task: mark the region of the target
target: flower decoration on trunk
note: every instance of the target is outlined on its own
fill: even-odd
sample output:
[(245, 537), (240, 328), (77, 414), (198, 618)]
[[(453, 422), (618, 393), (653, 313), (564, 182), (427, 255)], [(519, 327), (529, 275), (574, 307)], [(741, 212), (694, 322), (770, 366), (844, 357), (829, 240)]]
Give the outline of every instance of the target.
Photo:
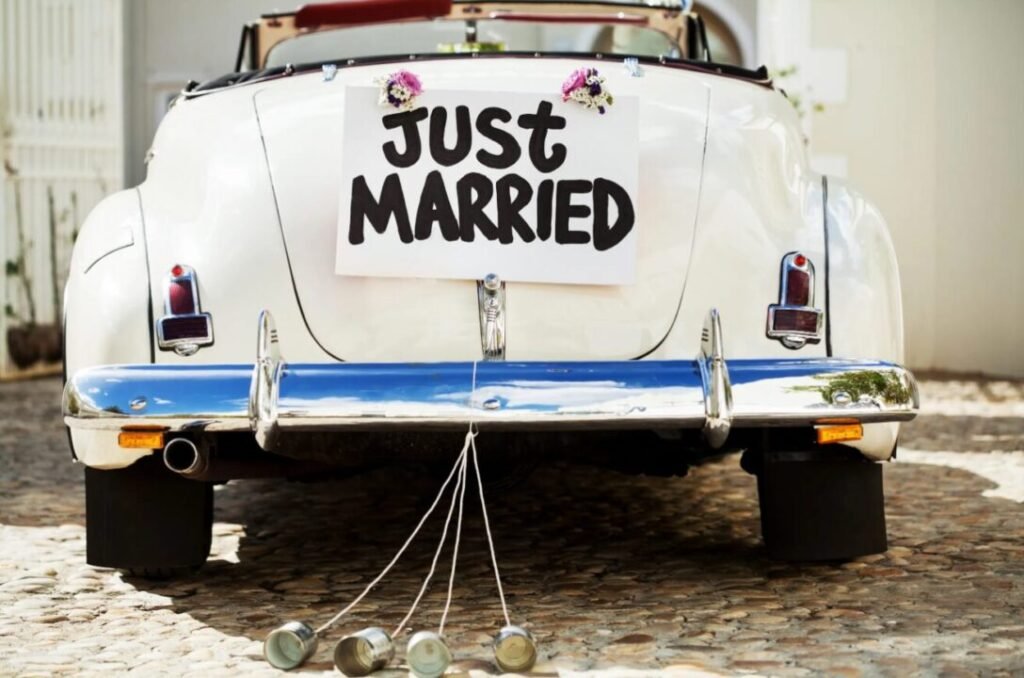
[(416, 75), (406, 70), (399, 70), (375, 81), (380, 87), (379, 105), (406, 110), (412, 110), (415, 106), (415, 100), (423, 91), (422, 83)]
[(599, 74), (598, 70), (594, 68), (578, 68), (565, 81), (562, 86), (563, 101), (574, 101), (590, 109), (596, 109), (599, 113), (604, 114), (607, 107), (612, 105), (614, 100), (612, 96), (605, 86), (605, 78)]

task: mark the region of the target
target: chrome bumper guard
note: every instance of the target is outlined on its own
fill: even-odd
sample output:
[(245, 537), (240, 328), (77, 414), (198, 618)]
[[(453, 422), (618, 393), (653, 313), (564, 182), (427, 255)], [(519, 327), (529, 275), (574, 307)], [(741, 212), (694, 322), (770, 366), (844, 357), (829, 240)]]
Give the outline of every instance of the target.
[(712, 308), (703, 327), (700, 352), (694, 361), (511, 362), (287, 364), (281, 357), (276, 330), (269, 311), (260, 313), (256, 364), (107, 366), (83, 369), (66, 384), (63, 406), (66, 424), (73, 429), (121, 430), (124, 426), (153, 425), (172, 431), (252, 431), (261, 447), (273, 451), (280, 435), (292, 431), (409, 428), (461, 428), (475, 421), (480, 427), (519, 428), (702, 429), (709, 447), (721, 448), (732, 428), (803, 427), (834, 421), (889, 422), (913, 419), (919, 406), (917, 386), (910, 371), (891, 363), (835, 359), (725, 359), (719, 314)]

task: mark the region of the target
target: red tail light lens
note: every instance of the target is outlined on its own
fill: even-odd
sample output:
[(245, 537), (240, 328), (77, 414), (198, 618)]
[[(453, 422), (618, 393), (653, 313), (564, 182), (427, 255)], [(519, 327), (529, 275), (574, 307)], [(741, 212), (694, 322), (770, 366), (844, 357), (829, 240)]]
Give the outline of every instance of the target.
[[(783, 303), (788, 306), (805, 306), (809, 305), (810, 295), (810, 275), (806, 270), (802, 270), (798, 268), (790, 268), (786, 273), (786, 295)], [(802, 256), (798, 254), (798, 258)]]
[(195, 304), (195, 297), (191, 279), (184, 280), (173, 280), (169, 282), (167, 290), (168, 295), (169, 315), (190, 315), (196, 313)]
[(776, 332), (790, 332), (810, 334), (817, 334), (819, 327), (820, 312), (812, 308), (807, 310), (778, 308), (774, 313), (772, 330)]

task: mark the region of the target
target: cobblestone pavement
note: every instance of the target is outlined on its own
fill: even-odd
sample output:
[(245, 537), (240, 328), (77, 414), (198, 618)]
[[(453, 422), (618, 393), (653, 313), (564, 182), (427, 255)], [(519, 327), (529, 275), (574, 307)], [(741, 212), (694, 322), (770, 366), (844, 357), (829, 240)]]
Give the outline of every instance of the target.
[[(923, 381), (925, 415), (906, 428), (899, 461), (886, 466), (890, 551), (841, 565), (790, 565), (769, 561), (761, 551), (754, 481), (740, 470), (735, 456), (696, 468), (684, 479), (631, 477), (592, 468), (557, 466), (541, 469), (522, 486), (489, 500), (511, 610), (537, 635), (542, 657), (537, 675), (761, 674), (794, 675), (1021, 674), (1024, 666), (1024, 383)], [(321, 621), (359, 592), (389, 559), (437, 488), (413, 471), (384, 470), (353, 478), (314, 484), (256, 481), (235, 482), (217, 491), (214, 555), (201, 574), (172, 583), (152, 583), (84, 565), (82, 468), (70, 463), (58, 415), (59, 384), (54, 380), (0, 386), (0, 674), (248, 675), (275, 674), (260, 658), (261, 639), (278, 622), (292, 618)], [(448, 633), (463, 672), (478, 675), (494, 671), (488, 643), (501, 620), (480, 523), (470, 516), (463, 534), (464, 551)], [(328, 638), (303, 674), (333, 671), (329, 654), (340, 632), (372, 624), (397, 624), (415, 593), (432, 554), (431, 539), (423, 539), (359, 610)], [(444, 566), (412, 624), (429, 629), (439, 617), (448, 569)]]

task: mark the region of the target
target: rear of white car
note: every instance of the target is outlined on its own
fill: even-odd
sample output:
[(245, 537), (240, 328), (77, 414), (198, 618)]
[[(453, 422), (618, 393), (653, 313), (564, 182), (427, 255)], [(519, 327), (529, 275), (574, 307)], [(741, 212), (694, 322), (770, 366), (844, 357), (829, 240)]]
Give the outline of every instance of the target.
[[(500, 6), (457, 3), (439, 19), (369, 27), (364, 31), (466, 31), (465, 53), (359, 58), (267, 69), (198, 88), (179, 99), (156, 134), (146, 183), (111, 198), (89, 218), (76, 251), (68, 290), (66, 418), (75, 453), (87, 467), (91, 563), (148, 570), (199, 565), (209, 547), (209, 482), (256, 475), (306, 475), (382, 461), (367, 454), (367, 436), (399, 436), (426, 458), (451, 433), (474, 423), (497, 442), (511, 439), (535, 461), (556, 456), (574, 439), (595, 446), (633, 430), (655, 459), (678, 453), (678, 469), (709, 455), (745, 449), (744, 466), (759, 477), (766, 540), (778, 556), (837, 559), (886, 548), (879, 462), (892, 456), (899, 424), (917, 412), (914, 377), (903, 368), (898, 276), (883, 221), (858, 195), (809, 172), (796, 114), (762, 74), (670, 56), (515, 51), (514, 43), (486, 52), (503, 25), (515, 26), (503, 38), (535, 41), (567, 34), (581, 43), (661, 49), (666, 21), (685, 35), (699, 24), (680, 6), (512, 3)], [(330, 37), (329, 7), (264, 19), (250, 34), (265, 38), (294, 27), (293, 47)], [(567, 77), (592, 72), (616, 99), (601, 112), (563, 94)], [(193, 518), (173, 527), (147, 514), (125, 515), (131, 498), (151, 490)], [(412, 107), (379, 104), (378, 90), (402, 70), (423, 84)], [(125, 534), (175, 530), (175, 539), (127, 545)], [(631, 468), (644, 470), (645, 451), (622, 449), (607, 456), (633, 457)], [(468, 39), (470, 6), (490, 17)], [(255, 52), (273, 60), (275, 51), (257, 43)], [(117, 236), (121, 247), (97, 245)]]

